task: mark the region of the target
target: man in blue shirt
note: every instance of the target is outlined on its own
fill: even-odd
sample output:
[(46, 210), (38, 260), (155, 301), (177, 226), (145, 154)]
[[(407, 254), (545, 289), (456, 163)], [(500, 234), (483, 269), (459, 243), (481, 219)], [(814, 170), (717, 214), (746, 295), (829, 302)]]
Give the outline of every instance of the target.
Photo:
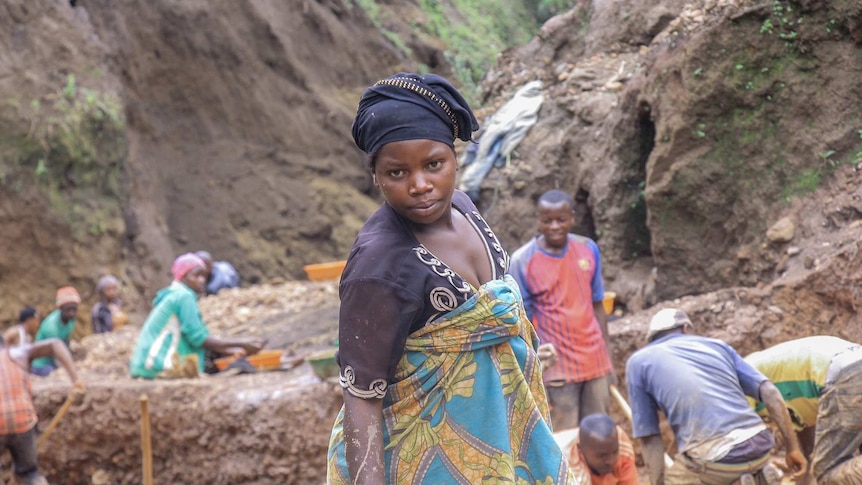
[(206, 295), (216, 295), (220, 290), (228, 288), (236, 288), (240, 286), (240, 277), (236, 269), (228, 261), (214, 261), (212, 255), (206, 251), (199, 251), (194, 253), (203, 260), (206, 265), (206, 282), (205, 289)]
[(693, 335), (693, 326), (685, 312), (677, 309), (665, 309), (657, 313), (650, 321), (646, 346), (633, 354), (627, 362), (626, 377), (633, 414), (633, 437), (642, 439), (644, 457), (653, 485), (663, 485), (665, 476), (663, 457), (664, 449), (659, 427), (658, 409), (663, 411), (676, 437), (679, 451), (677, 462), (698, 476), (701, 482), (710, 485), (728, 485), (738, 480), (742, 483), (780, 483), (780, 473), (772, 465), (766, 466), (775, 439), (747, 402), (746, 395), (764, 403), (787, 443), (786, 462), (797, 477), (806, 471), (807, 462), (801, 451), (780, 391), (761, 373), (745, 362), (732, 347), (720, 340)]

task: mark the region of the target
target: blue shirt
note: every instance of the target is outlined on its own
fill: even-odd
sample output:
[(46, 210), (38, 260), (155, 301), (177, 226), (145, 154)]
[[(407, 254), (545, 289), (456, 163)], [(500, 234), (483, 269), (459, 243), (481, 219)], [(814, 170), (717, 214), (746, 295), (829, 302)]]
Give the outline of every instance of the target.
[(626, 372), (627, 386), (633, 413), (633, 437), (640, 438), (660, 433), (657, 409), (664, 412), (675, 435), (681, 453), (707, 441), (724, 436), (733, 430), (758, 426), (762, 421), (749, 405), (745, 395), (759, 400), (759, 387), (767, 378), (741, 358), (735, 350), (723, 341), (694, 335), (672, 334), (656, 340), (633, 354), (627, 362)]
[(240, 276), (234, 267), (229, 263), (225, 261), (216, 261), (213, 265), (212, 272), (206, 285), (206, 291), (207, 295), (217, 294), (222, 289), (239, 287), (240, 283)]

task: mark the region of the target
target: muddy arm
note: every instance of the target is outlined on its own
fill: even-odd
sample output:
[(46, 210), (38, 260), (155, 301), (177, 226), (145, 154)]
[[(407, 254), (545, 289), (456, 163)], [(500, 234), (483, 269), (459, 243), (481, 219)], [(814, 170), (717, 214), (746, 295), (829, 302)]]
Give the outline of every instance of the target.
[(642, 452), (645, 464), (647, 468), (652, 485), (664, 485), (665, 470), (664, 461), (664, 454), (665, 452), (661, 434), (655, 434), (642, 438)]
[(247, 355), (252, 355), (257, 353), (262, 349), (265, 344), (265, 340), (258, 338), (221, 338), (212, 336), (208, 336), (203, 343), (203, 348), (223, 355), (231, 354), (235, 353), (237, 348), (243, 349)]
[(363, 399), (356, 397), (344, 389), (343, 393), (344, 403), (344, 422), (343, 427), (346, 459), (352, 483), (356, 485), (368, 484), (373, 485), (385, 483), (382, 411), (382, 399)]
[(75, 367), (73, 363), (71, 355), (66, 345), (62, 340), (55, 338), (51, 338), (45, 340), (39, 341), (29, 346), (27, 353), (27, 365), (28, 369), (31, 361), (41, 357), (54, 357), (57, 362), (62, 366), (68, 375), (72, 383), (76, 384), (81, 383)]
[(794, 478), (798, 478), (806, 472), (807, 468), (807, 461), (802, 453), (797, 436), (793, 428), (790, 416), (781, 393), (773, 383), (767, 380), (762, 383), (759, 388), (761, 401), (765, 404), (770, 417), (776, 424), (785, 439), (787, 446), (786, 462), (792, 471)]
[(614, 360), (612, 343), (610, 339), (608, 325), (608, 316), (604, 309), (603, 303), (601, 301), (597, 302), (593, 302), (593, 308), (595, 316), (599, 324), (606, 347), (606, 348), (612, 367), (610, 375), (610, 384), (614, 385), (618, 385), (619, 381), (615, 371), (613, 369)]
[(14, 326), (6, 330), (7, 331), (3, 335), (3, 339), (6, 346), (11, 346), (20, 344), (18, 343), (19, 337), (17, 329)]

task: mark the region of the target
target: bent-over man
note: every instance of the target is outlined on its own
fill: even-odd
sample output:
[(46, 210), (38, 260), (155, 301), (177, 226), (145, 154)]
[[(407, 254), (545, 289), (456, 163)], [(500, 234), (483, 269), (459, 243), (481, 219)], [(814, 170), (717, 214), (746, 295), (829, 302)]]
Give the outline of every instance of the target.
[[(819, 485), (862, 483), (862, 458), (857, 452), (862, 446), (862, 346), (836, 337), (828, 336), (813, 336), (785, 342), (747, 356), (745, 360), (769, 378), (781, 392), (799, 438), (801, 448), (812, 461), (812, 471)], [(762, 403), (756, 406), (761, 415), (764, 407)]]
[(642, 440), (644, 457), (653, 485), (665, 483), (664, 447), (660, 433), (658, 411), (663, 411), (676, 437), (679, 450), (676, 467), (683, 466), (695, 474), (702, 483), (709, 485), (729, 485), (736, 482), (746, 485), (756, 483), (779, 484), (781, 477), (779, 471), (768, 462), (775, 438), (747, 402), (746, 396), (750, 396), (764, 403), (787, 443), (786, 461), (796, 476), (802, 476), (808, 463), (801, 452), (780, 392), (765, 376), (743, 360), (732, 347), (720, 340), (693, 335), (693, 326), (687, 314), (679, 309), (663, 309), (653, 316), (648, 327), (647, 346), (634, 353), (627, 362), (627, 385), (633, 413), (633, 436)]

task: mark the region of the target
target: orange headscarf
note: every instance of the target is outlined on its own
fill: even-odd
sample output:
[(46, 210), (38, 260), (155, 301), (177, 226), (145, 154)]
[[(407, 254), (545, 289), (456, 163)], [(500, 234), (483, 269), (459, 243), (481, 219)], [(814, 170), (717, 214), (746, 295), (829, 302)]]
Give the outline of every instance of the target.
[(71, 303), (81, 303), (81, 298), (79, 294), (75, 288), (71, 286), (66, 286), (58, 289), (56, 296), (56, 307), (60, 307), (66, 304)]

